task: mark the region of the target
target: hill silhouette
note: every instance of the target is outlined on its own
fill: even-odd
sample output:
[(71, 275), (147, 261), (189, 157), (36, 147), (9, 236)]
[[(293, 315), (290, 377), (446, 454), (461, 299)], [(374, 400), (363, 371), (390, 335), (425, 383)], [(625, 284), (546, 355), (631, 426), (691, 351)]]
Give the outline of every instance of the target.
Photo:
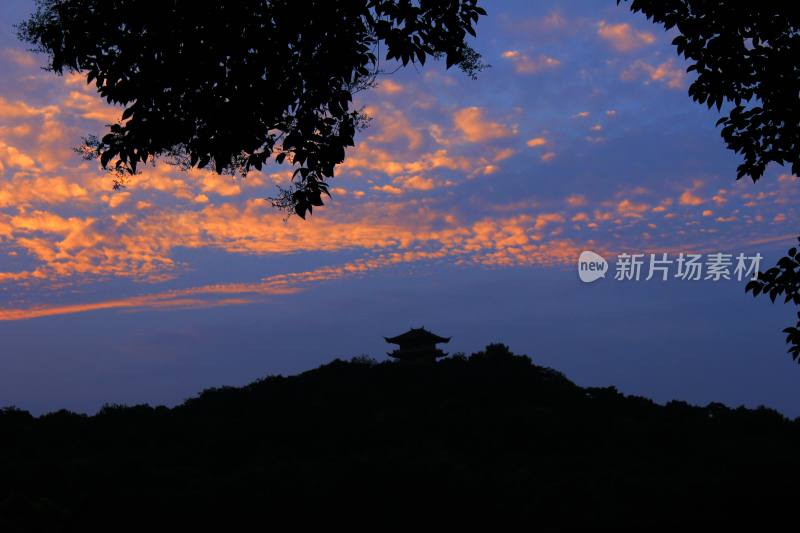
[(349, 523), (356, 519), (382, 525), (411, 520), (425, 523), (431, 515), (451, 521), (524, 519), (532, 528), (683, 526), (738, 524), (793, 517), (800, 469), (798, 420), (790, 421), (772, 409), (732, 409), (716, 403), (700, 408), (677, 400), (661, 406), (646, 398), (621, 395), (615, 388), (581, 388), (556, 371), (533, 364), (529, 358), (512, 354), (504, 345), (495, 344), (469, 357), (455, 356), (430, 365), (381, 364), (365, 358), (334, 362), (292, 377), (266, 377), (242, 388), (212, 388), (176, 407), (106, 406), (93, 417), (62, 411), (36, 417), (11, 407), (0, 411), (0, 531), (159, 530), (170, 524), (207, 527), (254, 523), (262, 530), (283, 520)]

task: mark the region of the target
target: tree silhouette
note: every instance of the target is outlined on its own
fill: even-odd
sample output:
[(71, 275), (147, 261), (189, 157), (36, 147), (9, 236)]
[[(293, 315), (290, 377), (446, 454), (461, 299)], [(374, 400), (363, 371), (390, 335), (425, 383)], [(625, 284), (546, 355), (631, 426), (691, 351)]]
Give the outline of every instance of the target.
[[(747, 175), (756, 183), (770, 163), (789, 164), (793, 174), (800, 175), (800, 11), (791, 10), (787, 2), (780, 0), (763, 0), (756, 2), (742, 2), (730, 0), (632, 0), (630, 7), (633, 12), (641, 12), (654, 22), (662, 24), (666, 29), (676, 28), (679, 34), (673, 41), (678, 53), (691, 62), (688, 70), (697, 72), (697, 79), (689, 86), (689, 95), (697, 102), (721, 110), (724, 102), (731, 104), (717, 124), (728, 147), (744, 158), (737, 171), (737, 180)], [(754, 295), (767, 294), (774, 302), (778, 296), (783, 296), (785, 301), (800, 305), (800, 258), (795, 247), (776, 264), (745, 287)], [(796, 326), (785, 329), (792, 357), (800, 363), (800, 320)]]
[[(751, 292), (755, 297), (761, 294), (769, 296), (773, 303), (780, 297), (784, 298), (784, 303), (792, 302), (796, 305), (800, 305), (800, 256), (796, 247), (792, 247), (783, 258), (778, 261), (776, 266), (769, 269), (765, 272), (760, 272), (758, 279), (750, 281), (746, 286), (745, 290)], [(797, 313), (798, 321), (796, 325), (788, 327), (783, 330), (787, 335), (786, 341), (790, 346), (788, 351), (796, 362), (800, 363), (800, 312)]]
[(241, 173), (262, 168), (270, 159), (295, 166), (292, 182), (272, 203), (304, 218), (316, 206), (321, 206), (336, 166), (345, 159), (345, 147), (353, 145), (355, 133), (366, 118), (353, 107), (353, 93), (371, 86), (380, 71), (380, 54), (387, 60), (424, 64), (427, 57), (445, 58), (447, 67), (456, 65), (473, 78), (483, 67), (479, 55), (466, 42), (467, 35), (475, 35), (474, 25), (485, 12), (475, 0), (428, 1), (424, 0), (245, 0), (214, 2), (171, 0), (156, 4), (142, 0), (36, 0), (36, 11), (18, 26), (19, 37), (50, 57), (47, 68), (60, 74), (69, 71), (85, 74), (88, 83), (94, 82), (100, 95), (109, 102), (125, 106), (121, 123), (113, 124), (102, 138), (88, 137), (82, 149), (87, 158), (99, 158), (102, 167), (116, 172), (115, 187), (123, 186), (127, 176), (135, 174), (139, 165), (161, 156), (184, 167), (212, 168), (218, 173)]
[(660, 405), (646, 398), (624, 395), (613, 387), (580, 387), (553, 369), (542, 367), (496, 343), (468, 357), (462, 354), (426, 366), (358, 359), (348, 362), (338, 360), (295, 376), (270, 376), (245, 386), (210, 389), (173, 408), (107, 405), (93, 417), (62, 411), (36, 417), (16, 409), (0, 409), (0, 531), (139, 531), (174, 523), (178, 531), (204, 530), (218, 523), (223, 531), (239, 531), (256, 524), (266, 528), (279, 521), (321, 517), (377, 524), (400, 519), (462, 521), (512, 519), (544, 531), (681, 529), (689, 523), (714, 530), (748, 521), (791, 520), (796, 514), (795, 484), (800, 471), (800, 419), (792, 421), (769, 409), (730, 408), (715, 402), (703, 407), (675, 401)]
[(756, 2), (685, 0), (632, 0), (631, 11), (644, 13), (648, 18), (668, 29), (676, 28), (680, 34), (672, 41), (678, 53), (691, 62), (687, 70), (697, 72), (697, 78), (689, 87), (688, 93), (696, 102), (721, 109), (724, 102), (734, 104), (716, 124), (722, 126), (721, 135), (730, 149), (744, 157), (737, 170), (737, 179), (747, 175), (755, 182), (761, 177), (769, 163), (790, 164), (793, 174), (800, 174), (800, 14), (787, 9), (787, 2), (780, 0), (767, 0)]

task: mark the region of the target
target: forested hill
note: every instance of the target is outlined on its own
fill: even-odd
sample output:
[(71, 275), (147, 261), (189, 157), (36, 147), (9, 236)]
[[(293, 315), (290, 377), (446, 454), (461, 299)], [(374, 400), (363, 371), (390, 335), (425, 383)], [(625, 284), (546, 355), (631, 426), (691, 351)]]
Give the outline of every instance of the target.
[(334, 362), (296, 376), (264, 378), (245, 387), (210, 389), (176, 407), (108, 406), (92, 417), (63, 411), (36, 417), (15, 409), (0, 410), (0, 531), (160, 530), (169, 524), (234, 526), (254, 519), (265, 526), (280, 518), (328, 520), (332, 525), (367, 519), (378, 528), (400, 520), (425, 522), (430, 512), (454, 522), (482, 518), (524, 518), (532, 528), (721, 525), (796, 516), (800, 467), (800, 425), (769, 409), (731, 409), (719, 404), (697, 407), (675, 401), (661, 406), (647, 399), (622, 395), (613, 388), (580, 388), (555, 371), (532, 364), (528, 357), (512, 355), (504, 345), (491, 345), (479, 353), (420, 366), (359, 360)]

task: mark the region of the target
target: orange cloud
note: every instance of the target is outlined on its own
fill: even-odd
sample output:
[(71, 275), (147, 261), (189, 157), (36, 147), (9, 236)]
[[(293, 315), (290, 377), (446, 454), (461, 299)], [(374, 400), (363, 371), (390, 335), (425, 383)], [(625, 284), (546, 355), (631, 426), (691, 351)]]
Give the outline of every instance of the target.
[(493, 161), (498, 162), (510, 158), (516, 152), (511, 148), (505, 148), (498, 151), (493, 157)]
[(435, 189), (435, 183), (433, 179), (423, 177), (419, 175), (411, 175), (413, 176), (399, 177), (392, 181), (399, 184), (403, 187), (409, 189), (424, 191)]
[(452, 170), (468, 171), (476, 166), (477, 160), (464, 157), (451, 155), (447, 149), (443, 148), (420, 154), (406, 152), (402, 153), (373, 146), (368, 141), (364, 141), (353, 151), (339, 168), (341, 171), (368, 170), (379, 171), (391, 176), (419, 173), (442, 168)]
[(400, 84), (389, 79), (383, 79), (378, 85), (377, 90), (380, 92), (392, 95), (400, 93), (404, 91), (404, 87)]
[(650, 206), (645, 203), (635, 203), (627, 199), (625, 199), (617, 204), (617, 212), (623, 216), (627, 217), (640, 218), (642, 214), (649, 210)]
[(64, 102), (65, 107), (78, 111), (81, 117), (86, 119), (99, 121), (105, 124), (117, 123), (121, 119), (122, 109), (120, 106), (112, 106), (106, 103), (98, 96), (77, 91), (70, 91)]
[(403, 191), (401, 188), (388, 184), (380, 186), (372, 186), (373, 190), (381, 191), (384, 192), (395, 195), (399, 195), (403, 193)]
[(664, 83), (668, 88), (677, 90), (683, 88), (686, 74), (683, 68), (677, 65), (674, 59), (670, 59), (656, 66), (651, 65), (641, 60), (636, 61), (621, 73), (621, 79), (625, 81), (631, 81), (640, 78), (644, 75), (648, 84), (652, 81)]
[(108, 203), (109, 207), (113, 209), (118, 207), (121, 205), (130, 197), (131, 193), (129, 192), (118, 192), (110, 196)]
[(38, 62), (36, 57), (34, 54), (17, 49), (10, 48), (3, 50), (2, 55), (10, 60), (14, 63), (20, 66), (29, 68), (38, 66)]
[(191, 169), (188, 174), (193, 177), (197, 177), (197, 175), (201, 175), (202, 189), (203, 193), (214, 193), (220, 196), (227, 197), (239, 195), (242, 191), (236, 177), (226, 175), (222, 175), (209, 171), (203, 171), (196, 169)]
[(90, 201), (89, 191), (82, 184), (76, 183), (62, 176), (44, 176), (28, 175), (24, 173), (17, 173), (10, 180), (0, 181), (0, 208), (29, 206), (35, 204), (46, 204), (53, 205), (68, 202), (77, 202), (82, 203)]
[(36, 165), (34, 159), (14, 146), (11, 146), (0, 140), (0, 170), (4, 170), (5, 168), (14, 167), (25, 169), (30, 169)]
[(502, 57), (511, 61), (514, 67), (515, 72), (522, 74), (533, 74), (541, 72), (545, 70), (555, 68), (560, 65), (560, 61), (552, 57), (541, 54), (532, 58), (516, 50), (507, 50), (502, 53)]
[(597, 35), (611, 44), (614, 49), (620, 52), (629, 52), (654, 43), (656, 38), (652, 33), (636, 31), (628, 23), (609, 24), (604, 21), (599, 21)]
[[(529, 232), (555, 222), (563, 221), (563, 217), (555, 212), (537, 215), (535, 223), (529, 215), (497, 220), (482, 219), (467, 227), (457, 227), (438, 231), (422, 230), (409, 235), (407, 239), (398, 241), (403, 247), (415, 246), (424, 241), (435, 246), (430, 249), (413, 248), (384, 253), (336, 266), (324, 267), (315, 270), (270, 276), (258, 282), (205, 285), (187, 289), (166, 291), (131, 297), (68, 305), (37, 306), (29, 308), (0, 308), (0, 320), (21, 320), (58, 315), (117, 309), (151, 309), (194, 308), (225, 305), (239, 305), (249, 303), (254, 300), (242, 296), (290, 294), (303, 289), (305, 285), (351, 276), (395, 264), (441, 259), (451, 257), (457, 264), (472, 263), (494, 266), (507, 266), (537, 264), (562, 264), (572, 260), (579, 247), (569, 241), (559, 241), (552, 243), (532, 244)], [(29, 225), (37, 227), (51, 227), (56, 231), (64, 231), (65, 220), (43, 214)], [(235, 225), (217, 229), (224, 232), (237, 231)], [(374, 227), (359, 227), (358, 231), (367, 231), (375, 235)], [(21, 276), (26, 274), (0, 273), (0, 277)], [(347, 238), (358, 237), (352, 231)]]
[(412, 125), (405, 113), (387, 104), (378, 109), (371, 106), (366, 107), (364, 111), (368, 116), (373, 117), (374, 122), (377, 127), (377, 131), (373, 129), (368, 137), (369, 142), (386, 143), (393, 142), (402, 139), (407, 142), (407, 148), (413, 151), (419, 149), (422, 145), (424, 141), (421, 129)]
[[(71, 137), (76, 117), (106, 120), (109, 109), (82, 95), (83, 78), (65, 75), (66, 88), (54, 105), (42, 106), (0, 99), (0, 162), (5, 176), (0, 182), (0, 257), (19, 256), (34, 263), (17, 272), (0, 272), (2, 290), (25, 286), (65, 286), (115, 277), (156, 284), (175, 277), (191, 266), (176, 260), (176, 249), (217, 250), (230, 254), (269, 256), (279, 254), (346, 251), (362, 255), (358, 261), (308, 272), (291, 273), (250, 283), (204, 285), (183, 291), (165, 291), (129, 298), (112, 298), (64, 307), (44, 306), (0, 310), (12, 319), (96, 310), (164, 309), (246, 304), (261, 295), (303, 290), (306, 283), (317, 283), (340, 276), (356, 276), (387, 265), (427, 261), (497, 267), (572, 263), (589, 235), (638, 240), (643, 228), (656, 229), (650, 218), (657, 218), (665, 235), (676, 224), (687, 235), (713, 229), (692, 210), (676, 210), (674, 223), (661, 215), (675, 199), (652, 198), (649, 191), (627, 188), (604, 199), (579, 195), (557, 198), (520, 199), (507, 206), (496, 206), (462, 185), (479, 175), (497, 173), (513, 155), (517, 141), (484, 146), (475, 144), (517, 135), (517, 127), (481, 108), (437, 107), (427, 99), (422, 119), (396, 109), (389, 102), (373, 103), (375, 119), (337, 171), (335, 198), (343, 207), (315, 211), (312, 221), (286, 220), (261, 199), (269, 194), (251, 188), (287, 183), (291, 171), (282, 167), (240, 180), (201, 171), (181, 172), (167, 165), (147, 166), (122, 193), (112, 193), (110, 179), (68, 151), (81, 131)], [(772, 205), (793, 198), (770, 190), (750, 198), (754, 206), (749, 212), (753, 220), (771, 221), (794, 216), (789, 205), (777, 214)], [(547, 135), (525, 141), (545, 162), (557, 157), (546, 130), (537, 130)], [(391, 81), (382, 93), (411, 92), (411, 86), (394, 87)], [(732, 188), (726, 197), (733, 203), (742, 195)], [(668, 82), (653, 68), (651, 81)], [(483, 185), (497, 187), (499, 180), (482, 178)], [(439, 194), (413, 194), (448, 187)], [(696, 198), (696, 183), (685, 198)], [(588, 130), (599, 118), (581, 125)], [(651, 237), (656, 244), (660, 235), (654, 231)], [(590, 117), (588, 110), (573, 117)], [(574, 231), (574, 239), (562, 235)]]
[(28, 104), (22, 101), (11, 102), (0, 95), (0, 119), (9, 119), (28, 118), (40, 116), (51, 116), (59, 112), (59, 107), (52, 105), (41, 107), (36, 107)]
[(516, 133), (516, 129), (485, 118), (483, 110), (478, 107), (469, 107), (458, 110), (454, 115), (453, 119), (456, 129), (460, 131), (468, 142), (480, 142), (512, 136)]
[(547, 140), (543, 137), (538, 137), (530, 139), (526, 142), (527, 146), (534, 148), (546, 145), (547, 144)]
[(571, 195), (567, 197), (566, 202), (570, 207), (577, 207), (581, 206), (586, 205), (587, 201), (586, 197), (582, 195)]
[(686, 190), (680, 195), (679, 200), (680, 205), (695, 206), (702, 205), (700, 204), (704, 203), (703, 199), (696, 195), (690, 190)]
[(563, 215), (556, 213), (546, 213), (538, 215), (535, 220), (534, 228), (538, 230), (544, 228), (548, 225), (552, 223), (563, 223), (564, 219)]
[(664, 198), (657, 206), (653, 207), (652, 211), (655, 212), (665, 212), (671, 206), (673, 202), (671, 198)]

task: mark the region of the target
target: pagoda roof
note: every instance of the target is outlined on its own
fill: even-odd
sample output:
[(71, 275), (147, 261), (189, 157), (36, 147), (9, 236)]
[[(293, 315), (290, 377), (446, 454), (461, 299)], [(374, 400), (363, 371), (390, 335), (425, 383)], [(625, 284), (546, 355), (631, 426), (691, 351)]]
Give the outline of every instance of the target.
[(418, 328), (413, 328), (406, 332), (394, 337), (384, 337), (388, 343), (397, 344), (426, 344), (445, 343), (449, 342), (450, 337), (441, 337), (427, 330), (423, 327)]

